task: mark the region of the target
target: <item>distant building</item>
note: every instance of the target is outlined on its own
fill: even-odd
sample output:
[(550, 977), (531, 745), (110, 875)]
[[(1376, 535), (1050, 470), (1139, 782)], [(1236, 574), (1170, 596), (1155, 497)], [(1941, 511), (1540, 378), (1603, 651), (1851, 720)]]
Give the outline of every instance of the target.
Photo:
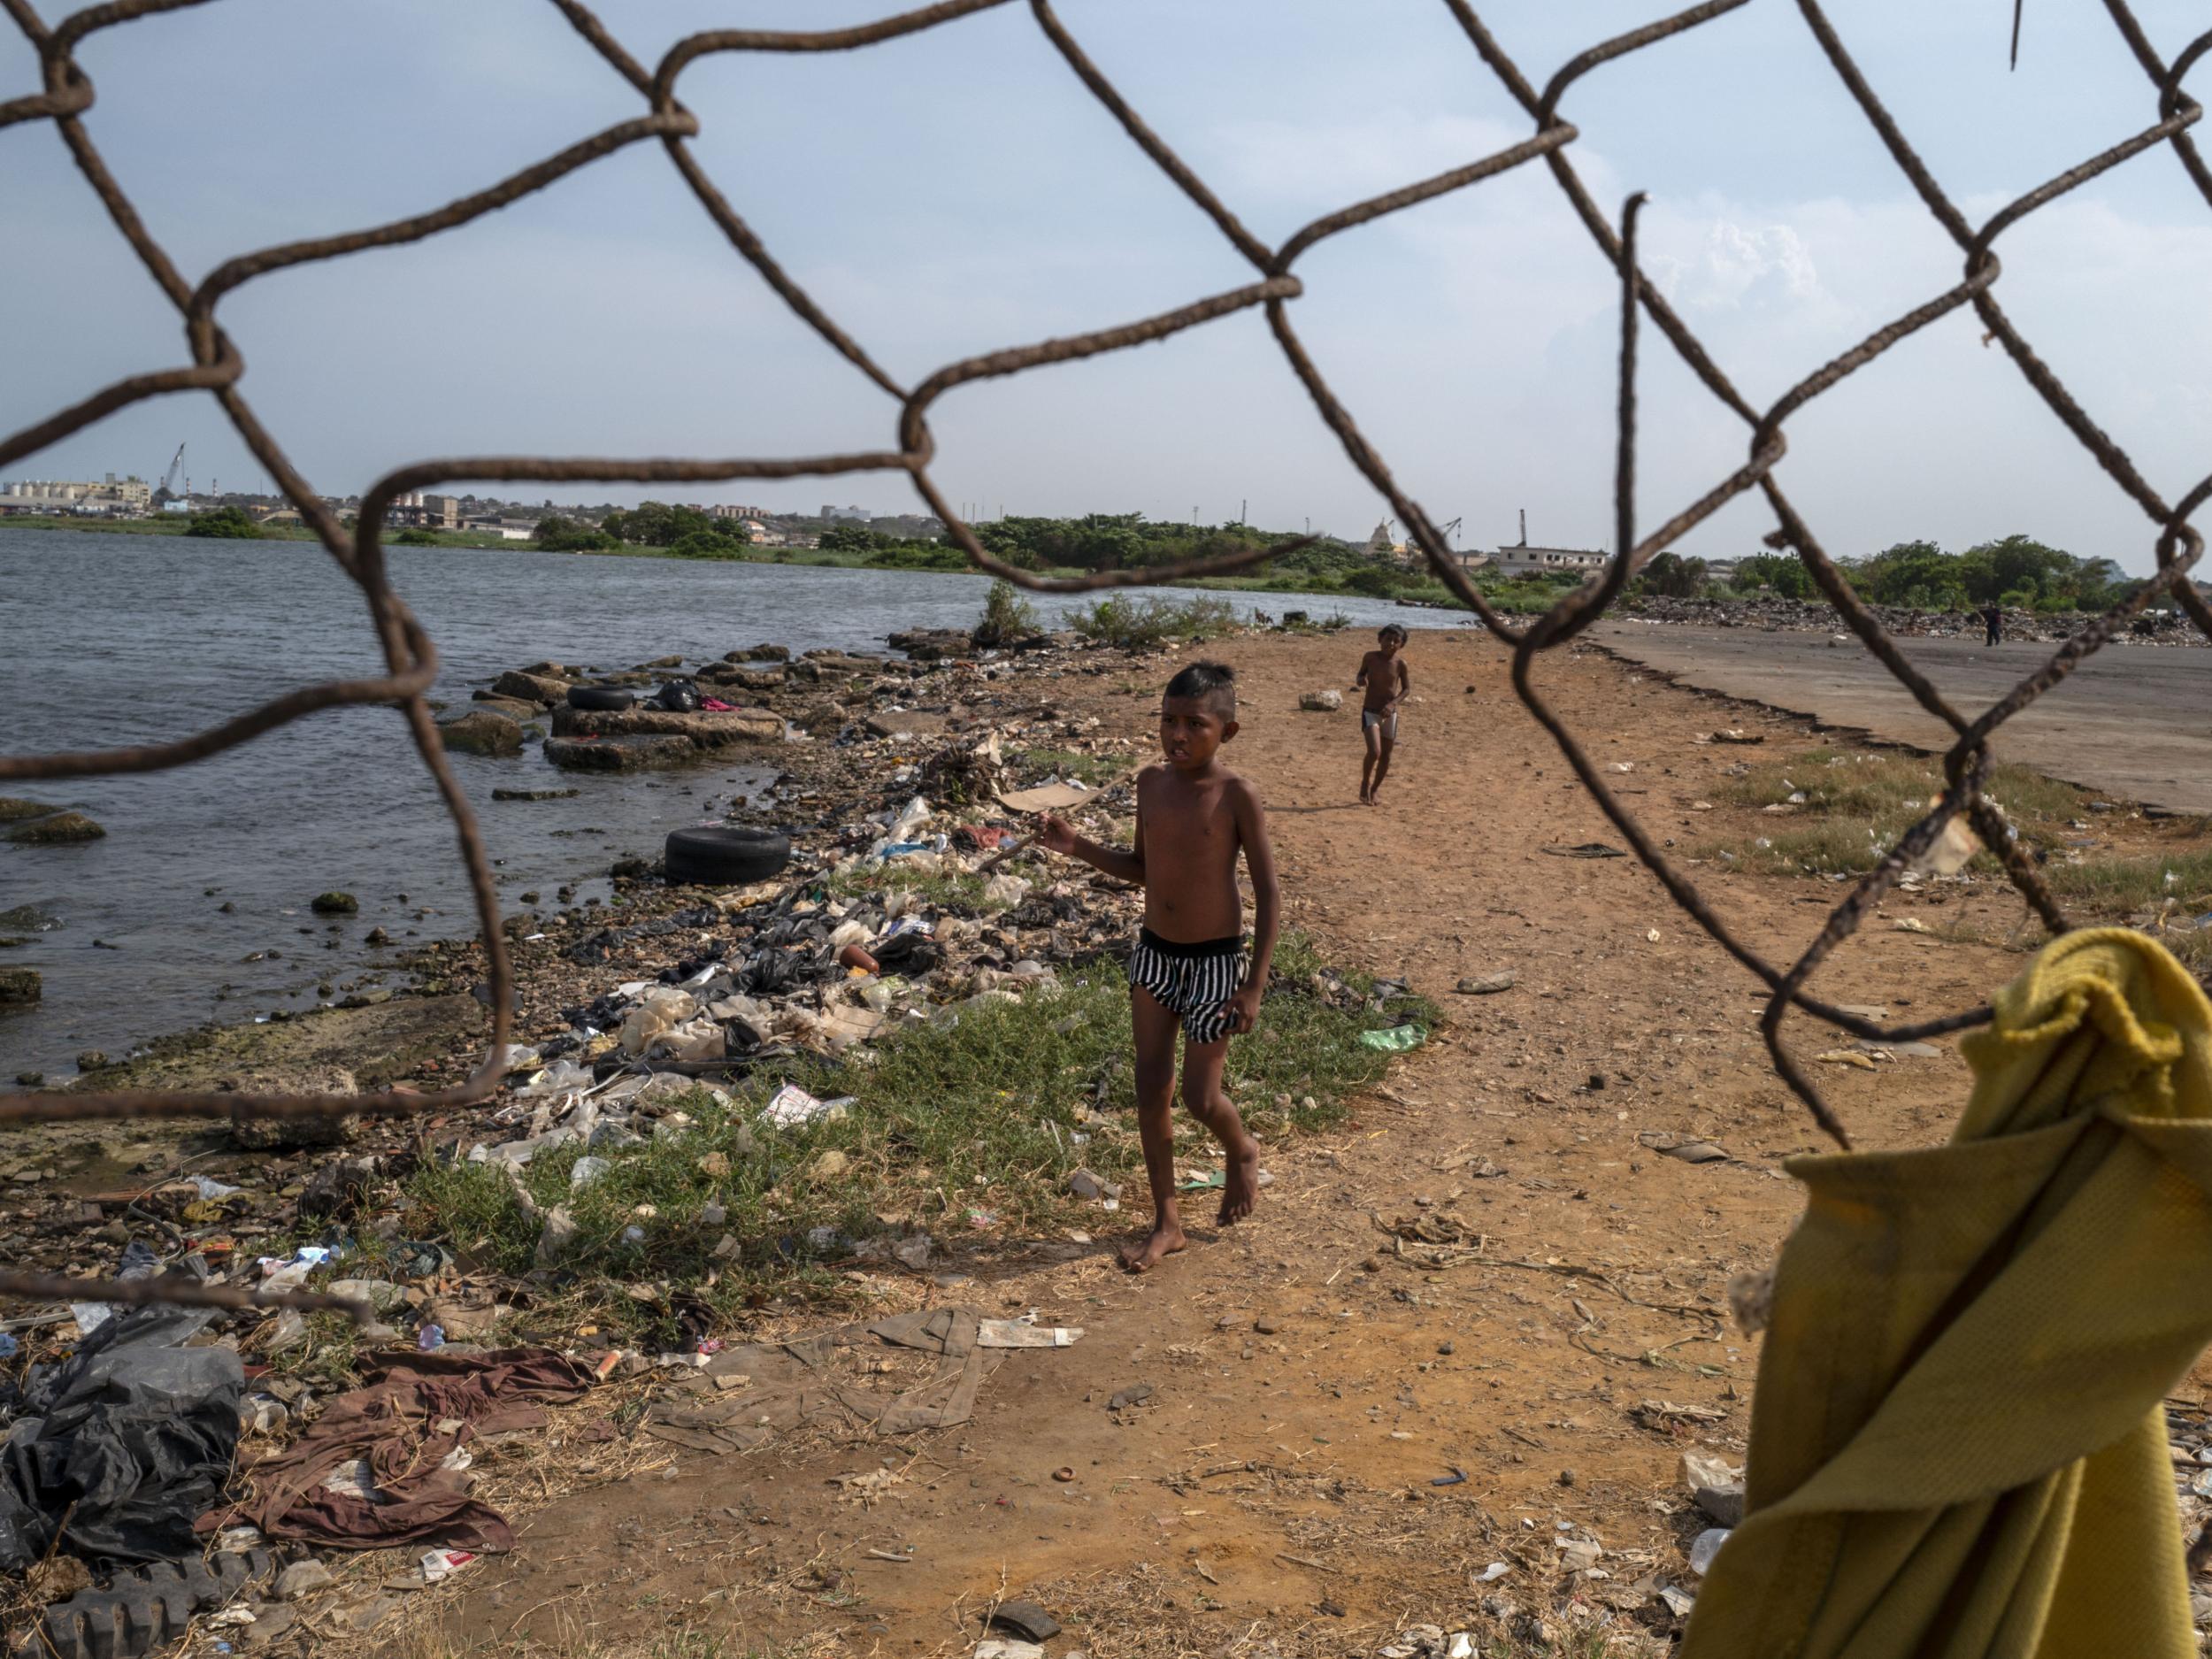
[(871, 511), (856, 506), (839, 508), (824, 503), (818, 517), (826, 522), (847, 522), (865, 525), (871, 522), (874, 516)]
[(20, 480), (0, 486), (0, 512), (33, 512), (142, 514), (150, 509), (152, 488), (135, 474), (120, 479), (110, 472), (101, 481), (64, 480)]
[(450, 530), (459, 527), (459, 499), (449, 495), (426, 495), (420, 492), (410, 492), (396, 498), (387, 515), (387, 524), (399, 526)]
[(1531, 546), (1527, 541), (1525, 509), (1521, 514), (1521, 540), (1516, 544), (1498, 548), (1492, 558), (1496, 568), (1508, 578), (1529, 575), (1566, 572), (1594, 572), (1603, 568), (1610, 556), (1602, 551)]

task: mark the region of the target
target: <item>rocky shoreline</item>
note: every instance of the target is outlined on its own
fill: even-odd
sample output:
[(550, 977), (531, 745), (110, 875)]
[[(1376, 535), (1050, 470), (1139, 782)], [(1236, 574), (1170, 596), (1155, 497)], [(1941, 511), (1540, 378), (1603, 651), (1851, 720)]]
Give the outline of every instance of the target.
[[(781, 866), (745, 885), (672, 884), (661, 860), (641, 853), (616, 863), (613, 902), (509, 917), (518, 1018), (493, 1100), (434, 1118), (22, 1125), (0, 1159), (0, 1258), (65, 1279), (159, 1275), (226, 1293), (314, 1290), (364, 1304), (368, 1324), (291, 1309), (134, 1310), (78, 1299), (0, 1310), (0, 1417), (17, 1436), (99, 1434), (111, 1410), (126, 1458), (137, 1394), (181, 1364), (208, 1372), (194, 1427), (206, 1455), (137, 1470), (135, 1502), (184, 1523), (220, 1497), (234, 1465), (310, 1456), (410, 1355), (445, 1375), (566, 1401), (611, 1378), (675, 1402), (626, 1423), (626, 1439), (692, 1444), (722, 1394), (710, 1386), (726, 1330), (787, 1308), (781, 1290), (830, 1265), (956, 1290), (977, 1253), (1033, 1251), (1034, 1225), (1112, 1211), (1135, 1156), (1118, 954), (1141, 908), (1138, 891), (1025, 851), (1024, 814), (1049, 806), (1110, 837), (1125, 831), (1148, 745), (1066, 705), (1054, 682), (1121, 676), (1114, 692), (1156, 695), (1164, 656), (1041, 637), (1017, 653), (979, 651), (956, 638), (904, 638), (905, 658), (799, 657), (749, 690), (796, 728), (773, 786), (727, 811)], [(156, 1616), (137, 1609), (165, 1565), (99, 1577), (104, 1499), (68, 1508), (17, 1494), (20, 1536), (71, 1571), (34, 1573), (5, 1612), (73, 1655), (116, 1617), (143, 1624), (134, 1655), (175, 1634), (204, 1600), (251, 1646), (294, 1651), (372, 1625), (488, 1545), (413, 1557), (430, 1533), (334, 1539), (321, 1532), (334, 1485), (288, 1517), (284, 1502), (225, 1514), (204, 1587), (185, 1576)], [(426, 945), (403, 992), (261, 1025), (204, 1028), (78, 1079), (99, 1086), (325, 1090), (449, 1086), (483, 1056), (483, 947), (473, 939)], [(1280, 1052), (1247, 1050), (1247, 1116), (1273, 1111), (1283, 1133), (1306, 1120), (1285, 1085), (1303, 1079), (1324, 1096), (1381, 1074), (1421, 1009), (1401, 985), (1361, 982), (1317, 966), (1279, 978), (1268, 1000)], [(329, 1545), (411, 1549), (379, 1593), (331, 1595)], [(549, 665), (500, 677), (492, 695), (551, 707)], [(664, 737), (703, 753), (683, 732), (608, 733), (603, 710), (573, 710), (577, 741)], [(98, 1374), (105, 1404), (88, 1417), (34, 1408)], [(982, 1069), (959, 1043), (1009, 1069), (1026, 1044), (1043, 1084), (1020, 1099), (1016, 1071)], [(879, 1080), (920, 1043), (929, 1086)], [(506, 1523), (488, 1509), (468, 1524), (497, 1536)], [(1010, 1326), (987, 1340), (1035, 1347)], [(1310, 1041), (1346, 1056), (1318, 1067)], [(763, 1436), (751, 1414), (730, 1433)]]
[[(1648, 595), (1624, 600), (1614, 608), (1616, 615), (1655, 623), (1836, 634), (1846, 627), (1837, 611), (1824, 600), (1675, 598)], [(1985, 625), (1978, 612), (1939, 612), (1905, 607), (1878, 605), (1868, 607), (1888, 633), (1900, 637), (1981, 637)], [(2210, 642), (2177, 610), (2153, 610), (2136, 618), (2114, 637), (2113, 644), (2202, 648)], [(2095, 612), (2045, 613), (2008, 607), (2002, 611), (2004, 640), (2056, 643), (2077, 635), (2095, 620)]]

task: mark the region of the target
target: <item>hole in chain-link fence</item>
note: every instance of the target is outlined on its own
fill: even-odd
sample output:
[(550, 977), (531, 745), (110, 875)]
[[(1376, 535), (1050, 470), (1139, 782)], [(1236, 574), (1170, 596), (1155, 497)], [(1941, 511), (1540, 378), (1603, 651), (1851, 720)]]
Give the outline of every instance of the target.
[[(1847, 1132), (1781, 1042), (1781, 1022), (1793, 1006), (1869, 1040), (1905, 1041), (1985, 1022), (1986, 1008), (1889, 1028), (1812, 995), (1810, 976), (1955, 818), (1965, 818), (2053, 933), (2070, 925), (1983, 787), (1991, 733), (2077, 668), (2154, 600), (2170, 596), (2211, 637), (2212, 611), (2187, 576), (2204, 546), (2189, 517), (2212, 495), (2212, 476), (2170, 501), (2148, 481), (2037, 353), (1997, 302), (1998, 238), (2024, 218), (2131, 157), (2164, 145), (2212, 206), (2212, 174), (2191, 133), (2203, 111), (2181, 82), (2212, 46), (2211, 30), (2165, 60), (2123, 0), (2104, 8), (2150, 85), (2154, 120), (1974, 225), (1934, 180), (1816, 0), (1796, 0), (1804, 22), (1857, 107), (1962, 258), (1960, 280), (1824, 365), (1763, 410), (1752, 403), (1636, 265), (1637, 196), (1612, 220), (1576, 172), (1566, 96), (1594, 71), (1724, 19), (1749, 0), (1711, 0), (1587, 48), (1538, 86), (1465, 0), (1440, 0), (1479, 61), (1528, 116), (1531, 135), (1509, 148), (1325, 214), (1271, 248), (1146, 123), (1044, 0), (1026, 0), (1034, 22), (1083, 87), (1254, 269), (1251, 282), (1138, 321), (966, 358), (902, 386), (780, 265), (689, 148), (700, 123), (678, 96), (685, 69), (715, 53), (828, 53), (870, 48), (1023, 0), (947, 0), (858, 27), (819, 31), (713, 30), (683, 38), (650, 68), (632, 56), (582, 0), (550, 0), (585, 42), (639, 94), (641, 112), (446, 206), (377, 227), (242, 254), (189, 283), (147, 228), (85, 126), (97, 94), (75, 50), (91, 35), (208, 0), (109, 0), (48, 25), (28, 0), (0, 3), (38, 53), (44, 88), (0, 103), (0, 127), (50, 121), (116, 229), (179, 311), (190, 362), (130, 376), (0, 440), (0, 465), (19, 459), (134, 403), (188, 390), (214, 397), (244, 443), (367, 602), (386, 672), (303, 687), (182, 741), (104, 750), (0, 758), (0, 780), (83, 777), (184, 766), (324, 709), (383, 704), (398, 711), (447, 808), (472, 892), (489, 973), (490, 1029), (486, 1060), (462, 1086), (353, 1096), (102, 1090), (0, 1097), (0, 1125), (82, 1118), (431, 1112), (484, 1100), (494, 1091), (511, 1032), (513, 977), (481, 833), (446, 760), (425, 697), (439, 666), (434, 643), (390, 584), (380, 538), (387, 511), (402, 494), (453, 481), (694, 483), (876, 472), (903, 473), (978, 567), (1025, 588), (1068, 593), (1229, 572), (1289, 551), (1294, 542), (1169, 565), (1049, 579), (995, 559), (933, 483), (930, 406), (953, 387), (1137, 346), (1255, 308), (1356, 468), (1387, 499), (1432, 570), (1512, 653), (1512, 684), (1598, 804), (1678, 905), (1769, 990), (1763, 1032), (1774, 1066), (1832, 1137), (1847, 1146)], [(795, 458), (442, 456), (398, 468), (371, 487), (349, 529), (299, 473), (244, 394), (247, 363), (216, 316), (226, 296), (274, 272), (449, 233), (631, 145), (657, 142), (710, 221), (800, 319), (896, 404), (891, 447)], [(1756, 492), (1772, 512), (1771, 546), (1793, 552), (1864, 649), (1953, 734), (1940, 798), (1842, 902), (1793, 963), (1770, 963), (1730, 930), (1612, 791), (1541, 689), (1538, 661), (1601, 617), (1645, 562), (1737, 497)], [(1327, 237), (1540, 162), (1621, 282), (1615, 549), (1601, 576), (1522, 626), (1493, 609), (1335, 393), (1293, 326), (1300, 257)], [(1909, 662), (1775, 479), (1791, 416), (1916, 331), (1970, 306), (2050, 411), (2148, 520), (2156, 573), (2132, 595), (2075, 634), (1995, 703), (1970, 717)], [(1637, 349), (1646, 319), (1747, 433), (1745, 463), (1645, 534), (1634, 524)], [(309, 1293), (262, 1294), (157, 1279), (111, 1283), (0, 1273), (0, 1294), (323, 1308), (354, 1305)]]

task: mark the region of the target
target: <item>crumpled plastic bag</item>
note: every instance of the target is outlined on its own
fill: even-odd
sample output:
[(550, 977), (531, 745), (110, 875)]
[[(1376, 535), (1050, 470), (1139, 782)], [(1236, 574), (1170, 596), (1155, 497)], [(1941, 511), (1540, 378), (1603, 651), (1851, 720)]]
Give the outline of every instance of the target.
[(669, 987), (655, 987), (646, 990), (640, 1002), (626, 1015), (619, 1031), (619, 1041), (624, 1054), (633, 1056), (641, 1054), (652, 1039), (672, 1026), (692, 1018), (699, 1008), (696, 1000), (689, 994)]
[(1017, 908), (1025, 900), (1030, 891), (1030, 884), (1021, 877), (1002, 874), (992, 878), (984, 887), (981, 907), (990, 912)]
[(710, 1018), (701, 1016), (662, 1031), (649, 1041), (644, 1051), (648, 1057), (661, 1060), (701, 1061), (723, 1058), (726, 1053), (726, 1036), (722, 1026)]
[(1359, 1035), (1359, 1041), (1364, 1046), (1385, 1052), (1402, 1053), (1410, 1051), (1426, 1040), (1427, 1033), (1421, 1025), (1409, 1023), (1391, 1029), (1365, 1031)]
[(19, 1573), (45, 1555), (66, 1513), (61, 1548), (94, 1563), (170, 1560), (196, 1552), (193, 1520), (216, 1502), (229, 1475), (237, 1441), (244, 1374), (239, 1355), (230, 1348), (181, 1346), (213, 1317), (211, 1310), (153, 1305), (119, 1311), (85, 1339), (67, 1362), (34, 1371), (12, 1431), (0, 1448), (0, 1570)]

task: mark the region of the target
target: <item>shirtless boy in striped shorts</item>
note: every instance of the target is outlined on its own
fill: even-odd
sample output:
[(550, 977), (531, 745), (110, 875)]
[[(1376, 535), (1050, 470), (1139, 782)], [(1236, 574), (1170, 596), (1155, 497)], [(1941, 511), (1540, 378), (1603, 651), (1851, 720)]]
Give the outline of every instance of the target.
[[(1185, 1106), (1221, 1143), (1228, 1158), (1218, 1222), (1230, 1225), (1250, 1214), (1256, 1193), (1259, 1148), (1221, 1086), (1229, 1036), (1254, 1029), (1279, 926), (1279, 891), (1263, 810), (1251, 785), (1220, 764), (1217, 751), (1238, 732), (1233, 672), (1225, 664), (1200, 662), (1187, 665), (1165, 687), (1159, 723), (1164, 760), (1139, 773), (1134, 847), (1127, 851), (1099, 846), (1056, 817), (1045, 818), (1037, 842), (1146, 889), (1146, 918), (1129, 961), (1140, 1132), (1156, 1216), (1151, 1233), (1123, 1251), (1124, 1265), (1140, 1272), (1187, 1246), (1176, 1199), (1171, 1122), (1177, 1025), (1185, 1037), (1181, 1094)], [(1244, 948), (1236, 866), (1241, 852), (1256, 894), (1256, 937), (1249, 953)]]

